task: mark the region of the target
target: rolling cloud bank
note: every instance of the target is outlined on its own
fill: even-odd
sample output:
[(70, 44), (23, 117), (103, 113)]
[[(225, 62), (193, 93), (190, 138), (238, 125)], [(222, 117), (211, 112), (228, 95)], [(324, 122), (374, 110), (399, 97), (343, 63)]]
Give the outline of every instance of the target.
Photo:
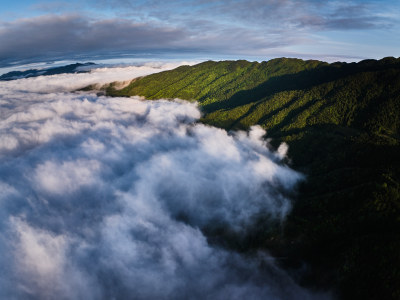
[[(260, 127), (253, 127), (250, 132), (227, 133), (219, 129), (194, 123), (201, 116), (196, 104), (179, 101), (145, 101), (139, 98), (117, 98), (99, 97), (94, 94), (67, 92), (91, 83), (125, 79), (127, 70), (102, 69), (86, 74), (70, 74), (24, 79), (1, 83), (0, 89), (0, 249), (0, 298), (33, 299), (295, 299), (322, 299), (296, 285), (285, 272), (279, 269), (267, 254), (246, 257), (209, 242), (204, 233), (205, 229), (222, 228), (240, 236), (250, 230), (254, 221), (260, 215), (282, 222), (291, 208), (290, 197), (292, 190), (303, 177), (280, 162), (285, 155), (285, 145), (276, 152), (270, 152), (262, 138), (265, 133)], [(143, 74), (131, 68), (130, 78)]]

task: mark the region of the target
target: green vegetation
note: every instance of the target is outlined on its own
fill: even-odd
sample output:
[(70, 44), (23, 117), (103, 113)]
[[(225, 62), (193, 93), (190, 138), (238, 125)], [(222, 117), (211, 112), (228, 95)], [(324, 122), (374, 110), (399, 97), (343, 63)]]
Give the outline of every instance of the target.
[(187, 66), (141, 78), (120, 90), (108, 87), (107, 94), (117, 96), (141, 95), (149, 99), (168, 98), (179, 98), (199, 101), (204, 113), (202, 122), (227, 129), (245, 129), (256, 123), (266, 128), (274, 146), (285, 140), (290, 146), (289, 156), (293, 167), (307, 174), (307, 181), (301, 186), (292, 212), (284, 226), (284, 230), (267, 230), (260, 225), (252, 236), (245, 239), (239, 247), (245, 252), (267, 247), (277, 256), (286, 258), (279, 262), (294, 274), (301, 268), (304, 261), (310, 266), (298, 280), (305, 285), (321, 288), (335, 286), (341, 299), (400, 299), (400, 133), (400, 59), (386, 58), (378, 61), (366, 60), (359, 63), (329, 63), (282, 58), (260, 63), (243, 61), (205, 62), (191, 67)]

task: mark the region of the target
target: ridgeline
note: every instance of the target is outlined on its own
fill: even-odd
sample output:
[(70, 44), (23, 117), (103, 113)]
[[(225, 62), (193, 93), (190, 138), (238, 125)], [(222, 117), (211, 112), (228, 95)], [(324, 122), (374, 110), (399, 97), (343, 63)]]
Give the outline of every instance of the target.
[(400, 125), (400, 59), (365, 60), (358, 63), (329, 63), (282, 58), (262, 63), (243, 61), (206, 62), (192, 66), (182, 66), (176, 69), (147, 76), (133, 81), (125, 88), (116, 91), (111, 84), (107, 89), (107, 95), (124, 96), (140, 95), (148, 99), (177, 98), (198, 101), (204, 113), (202, 122), (229, 130), (246, 129), (251, 125), (258, 124), (265, 128), (275, 147), (282, 141), (289, 143), (289, 154), (291, 166), (307, 175), (307, 180), (301, 185), (292, 211), (283, 228), (268, 229), (260, 225), (251, 237), (247, 237), (236, 246), (244, 252), (267, 248), (277, 256), (285, 258), (279, 261), (300, 283), (317, 288), (335, 288), (340, 299), (400, 299)]
[(56, 67), (41, 69), (31, 69), (24, 71), (13, 71), (0, 75), (0, 81), (9, 81), (17, 79), (26, 78), (36, 77), (41, 76), (47, 76), (59, 74), (74, 73), (85, 73), (90, 71), (86, 70), (82, 67), (87, 67), (95, 65), (95, 63), (89, 62), (87, 63), (77, 63), (64, 66)]

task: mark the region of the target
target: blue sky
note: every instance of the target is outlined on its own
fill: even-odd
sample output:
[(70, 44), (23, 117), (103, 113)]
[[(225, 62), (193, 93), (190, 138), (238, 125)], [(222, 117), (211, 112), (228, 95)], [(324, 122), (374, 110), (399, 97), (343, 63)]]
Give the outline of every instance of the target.
[(299, 0), (226, 0), (221, 1), (199, 0), (177, 0), (173, 1), (147, 0), (102, 0), (36, 1), (30, 0), (8, 1), (0, 0), (0, 65), (15, 61), (49, 58), (128, 54), (136, 55), (201, 57), (209, 59), (230, 58), (261, 60), (284, 56), (331, 61), (355, 61), (367, 58), (381, 58), (387, 56), (400, 56), (400, 0), (333, 1)]

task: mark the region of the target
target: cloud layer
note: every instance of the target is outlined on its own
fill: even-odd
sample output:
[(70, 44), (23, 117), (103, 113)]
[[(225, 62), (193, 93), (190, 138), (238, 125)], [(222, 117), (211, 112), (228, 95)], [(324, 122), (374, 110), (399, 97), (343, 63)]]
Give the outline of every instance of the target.
[[(256, 126), (249, 133), (241, 132), (229, 135), (223, 130), (194, 123), (201, 116), (196, 104), (179, 101), (144, 101), (138, 98), (107, 98), (94, 95), (52, 91), (45, 93), (48, 79), (43, 77), (3, 83), (0, 89), (1, 120), (0, 125), (0, 250), (2, 254), (0, 258), (0, 298), (65, 299), (244, 299), (322, 299), (300, 288), (282, 271), (266, 253), (247, 258), (236, 253), (209, 243), (203, 232), (205, 228), (223, 228), (236, 234), (242, 234), (249, 230), (257, 215), (279, 221), (283, 220), (290, 209), (289, 195), (302, 176), (280, 163), (285, 147), (278, 153), (270, 152), (262, 138), (265, 132)], [(22, 91), (15, 88), (19, 81), (26, 88)], [(67, 90), (71, 82), (67, 80), (61, 90)], [(57, 75), (58, 80), (63, 81), (65, 77)]]
[(34, 57), (39, 57), (44, 54), (53, 56), (68, 55), (79, 53), (91, 52), (94, 53), (98, 52), (131, 50), (142, 51), (150, 49), (162, 49), (172, 47), (175, 41), (182, 39), (183, 31), (172, 27), (159, 27), (149, 24), (143, 24), (126, 20), (119, 20), (115, 19), (105, 20), (91, 20), (85, 17), (77, 15), (48, 15), (33, 18), (23, 19), (7, 23), (3, 23), (0, 29), (0, 60), (7, 59), (11, 57), (15, 59)]
[[(134, 53), (144, 55), (150, 53), (207, 55), (211, 57), (221, 55), (268, 57), (275, 56), (326, 56), (330, 55), (354, 57), (362, 55), (369, 58), (384, 55), (398, 55), (392, 52), (398, 45), (395, 38), (400, 24), (397, 12), (400, 10), (399, 4), (392, 0), (341, 1), (287, 0), (283, 1), (269, 0), (179, 1), (142, 1), (114, 0), (94, 1), (88, 0), (81, 3), (53, 3), (43, 2), (31, 7), (31, 11), (37, 11), (33, 16), (17, 18), (4, 22), (0, 22), (0, 61), (14, 61), (25, 59), (41, 59), (51, 57), (65, 57), (84, 54), (99, 55), (108, 55), (112, 53)], [(368, 47), (363, 47), (365, 53), (359, 53), (360, 44)]]
[(182, 62), (170, 62), (166, 63), (156, 62), (150, 62), (138, 66), (102, 67), (94, 66), (81, 67), (91, 72), (87, 73), (71, 74), (64, 74), (42, 77), (29, 78), (11, 81), (6, 84), (2, 84), (1, 93), (11, 98), (14, 97), (15, 91), (22, 92), (49, 93), (47, 92), (74, 91), (86, 87), (89, 85), (98, 85), (100, 86), (107, 83), (118, 81), (122, 82), (126, 81), (130, 81), (134, 78), (143, 76), (176, 68), (182, 65), (192, 65), (196, 63), (192, 61), (186, 61)]

